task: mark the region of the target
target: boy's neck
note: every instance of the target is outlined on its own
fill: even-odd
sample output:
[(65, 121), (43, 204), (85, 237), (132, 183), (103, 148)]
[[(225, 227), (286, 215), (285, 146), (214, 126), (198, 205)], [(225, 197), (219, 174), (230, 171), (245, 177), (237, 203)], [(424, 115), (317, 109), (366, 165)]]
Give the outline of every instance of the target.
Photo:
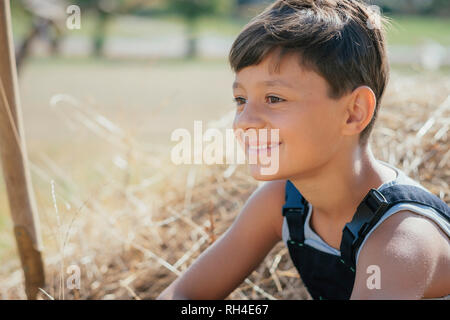
[(290, 179), (296, 187), (310, 204), (313, 206), (315, 214), (319, 213), (322, 217), (336, 221), (350, 221), (361, 201), (371, 188), (377, 189), (381, 185), (396, 178), (396, 172), (392, 169), (382, 164), (374, 158), (369, 144), (362, 147), (357, 147), (353, 153), (345, 152), (339, 152), (333, 159), (311, 173)]

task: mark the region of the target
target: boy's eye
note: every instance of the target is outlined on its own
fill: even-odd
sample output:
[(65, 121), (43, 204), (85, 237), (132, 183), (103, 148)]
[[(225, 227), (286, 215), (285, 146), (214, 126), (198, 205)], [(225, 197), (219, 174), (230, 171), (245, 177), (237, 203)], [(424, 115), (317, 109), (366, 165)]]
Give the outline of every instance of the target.
[(269, 96), (266, 98), (269, 103), (275, 103), (284, 101), (284, 99), (274, 96)]
[[(267, 102), (271, 104), (277, 103), (285, 101), (285, 100), (276, 96), (268, 96), (266, 99)], [(233, 97), (233, 102), (235, 102), (237, 106), (241, 106), (245, 104), (246, 103), (246, 99), (241, 97), (235, 97), (234, 99)]]
[(236, 105), (238, 105), (239, 106), (246, 103), (246, 100), (244, 98), (240, 97), (235, 97), (233, 100), (234, 103), (235, 101)]

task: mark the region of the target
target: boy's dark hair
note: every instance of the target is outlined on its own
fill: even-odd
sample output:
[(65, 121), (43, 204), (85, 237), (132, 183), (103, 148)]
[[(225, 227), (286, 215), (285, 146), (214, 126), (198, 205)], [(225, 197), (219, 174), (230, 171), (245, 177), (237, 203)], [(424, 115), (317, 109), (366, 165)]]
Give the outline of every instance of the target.
[(333, 98), (338, 98), (362, 85), (366, 85), (374, 91), (377, 100), (374, 114), (372, 120), (360, 134), (360, 145), (366, 145), (377, 116), (381, 98), (386, 87), (389, 75), (389, 66), (386, 54), (384, 30), (378, 21), (386, 22), (383, 18), (375, 16), (376, 12), (364, 2), (353, 0), (277, 0), (247, 24), (236, 39), (233, 44), (229, 54), (229, 62), (234, 72), (238, 72), (245, 67), (259, 64), (273, 49), (278, 49), (278, 61), (275, 68), (277, 70), (283, 56), (289, 52), (298, 53), (300, 65), (316, 72), (326, 79), (330, 87), (329, 95)]

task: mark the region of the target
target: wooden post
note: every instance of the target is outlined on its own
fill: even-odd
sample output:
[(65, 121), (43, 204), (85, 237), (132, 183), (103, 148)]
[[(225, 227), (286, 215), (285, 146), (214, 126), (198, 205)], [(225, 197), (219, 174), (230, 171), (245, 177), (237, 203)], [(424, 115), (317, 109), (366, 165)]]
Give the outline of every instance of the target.
[(28, 299), (36, 299), (40, 287), (43, 287), (45, 283), (44, 270), (41, 253), (41, 238), (35, 201), (29, 173), (19, 97), (11, 22), (10, 5), (9, 0), (0, 0), (0, 151), (10, 210), (12, 217), (17, 245), (25, 277), (25, 288)]

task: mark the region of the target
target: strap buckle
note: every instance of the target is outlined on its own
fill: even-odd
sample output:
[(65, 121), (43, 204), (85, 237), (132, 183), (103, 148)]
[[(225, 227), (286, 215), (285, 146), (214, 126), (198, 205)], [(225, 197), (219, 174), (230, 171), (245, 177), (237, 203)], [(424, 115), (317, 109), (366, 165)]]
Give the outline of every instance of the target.
[(376, 189), (371, 189), (368, 194), (367, 194), (363, 200), (363, 203), (366, 203), (373, 212), (375, 215), (379, 212), (386, 207), (387, 207), (388, 203), (383, 194)]
[(283, 206), (282, 213), (283, 216), (286, 216), (286, 214), (291, 213), (295, 213), (300, 212), (298, 213), (303, 214), (304, 208), (298, 207), (287, 207)]
[(302, 216), (304, 212), (306, 207), (308, 206), (308, 203), (304, 197), (300, 195), (301, 198), (299, 202), (291, 202), (287, 201), (283, 206), (282, 211), (282, 215), (285, 216), (289, 213), (295, 214), (293, 213), (300, 213)]

